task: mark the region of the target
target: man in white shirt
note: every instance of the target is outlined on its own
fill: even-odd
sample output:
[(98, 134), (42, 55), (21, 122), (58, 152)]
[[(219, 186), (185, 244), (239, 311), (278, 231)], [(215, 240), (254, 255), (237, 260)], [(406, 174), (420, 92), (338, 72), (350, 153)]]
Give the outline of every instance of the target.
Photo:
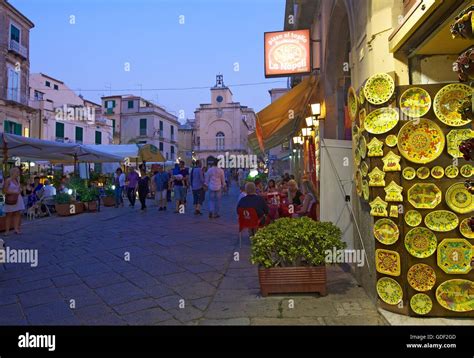
[(210, 169), (206, 173), (205, 184), (209, 191), (209, 218), (220, 218), (219, 212), (222, 194), (222, 190), (225, 189), (225, 175), (223, 169), (217, 167), (217, 160), (214, 160)]
[(56, 195), (56, 188), (50, 184), (49, 180), (46, 180), (45, 179), (43, 188), (41, 190), (41, 198), (45, 198), (52, 197)]

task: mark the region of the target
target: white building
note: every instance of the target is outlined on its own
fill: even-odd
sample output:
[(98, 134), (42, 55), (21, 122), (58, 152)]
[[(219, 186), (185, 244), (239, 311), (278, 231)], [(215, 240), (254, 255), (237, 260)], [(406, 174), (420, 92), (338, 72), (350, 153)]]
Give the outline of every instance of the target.
[(210, 89), (211, 95), (211, 104), (201, 104), (199, 108), (195, 111), (195, 122), (196, 142), (194, 148), (195, 155), (199, 159), (205, 160), (210, 156), (216, 157), (220, 155), (225, 155), (226, 151), (230, 154), (248, 154), (248, 135), (255, 130), (255, 113), (252, 109), (233, 101), (231, 89), (224, 85), (222, 74), (216, 77), (216, 85)]
[(42, 73), (31, 74), (29, 79), (30, 91), (29, 104), (40, 111), (40, 123), (39, 138), (54, 141), (88, 144), (108, 144), (112, 142), (112, 122), (103, 116), (101, 106), (93, 102), (86, 100), (81, 96), (77, 94), (61, 81)]

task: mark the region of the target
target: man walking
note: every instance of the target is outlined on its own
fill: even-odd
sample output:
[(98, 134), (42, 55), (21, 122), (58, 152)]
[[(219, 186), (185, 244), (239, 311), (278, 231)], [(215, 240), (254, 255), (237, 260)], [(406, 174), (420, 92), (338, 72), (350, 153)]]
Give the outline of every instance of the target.
[(223, 169), (217, 167), (217, 161), (216, 159), (211, 162), (211, 167), (206, 173), (206, 181), (205, 179), (206, 186), (209, 190), (209, 218), (218, 218), (220, 217), (219, 213), (221, 197), (222, 197), (222, 190), (225, 189), (225, 177)]
[(169, 177), (168, 173), (164, 171), (163, 166), (159, 164), (158, 170), (153, 177), (152, 186), (153, 190), (155, 194), (155, 198), (156, 202), (159, 207), (158, 211), (165, 211), (167, 208), (167, 197)]
[(127, 186), (126, 191), (127, 197), (130, 203), (129, 206), (133, 207), (135, 206), (136, 196), (136, 192), (138, 184), (139, 175), (138, 174), (132, 166), (128, 167), (128, 173), (126, 179)]
[(195, 166), (191, 171), (190, 178), (191, 187), (193, 194), (193, 205), (195, 206), (195, 210), (194, 215), (201, 215), (201, 206), (203, 202), (204, 198), (204, 174), (201, 167), (201, 161), (197, 159)]
[(188, 183), (189, 172), (185, 165), (184, 161), (179, 161), (179, 167), (174, 169), (176, 170), (173, 173), (174, 180), (173, 184), (174, 188), (174, 193), (176, 204), (176, 208), (175, 213), (180, 213), (180, 209), (181, 205), (185, 205), (186, 199), (186, 195)]

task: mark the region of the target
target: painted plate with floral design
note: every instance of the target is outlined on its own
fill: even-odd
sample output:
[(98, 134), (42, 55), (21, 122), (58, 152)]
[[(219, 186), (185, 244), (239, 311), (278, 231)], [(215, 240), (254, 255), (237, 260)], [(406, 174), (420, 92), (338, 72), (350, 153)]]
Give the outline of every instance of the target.
[(432, 209), (436, 207), (442, 200), (442, 193), (440, 189), (436, 185), (432, 183), (415, 183), (408, 191), (408, 200), (415, 208), (420, 209)]
[(365, 102), (365, 98), (363, 89), (362, 88), (359, 92), (359, 97), (358, 95), (359, 99), (358, 97), (359, 101), (359, 102), (362, 106)]
[(382, 218), (384, 219), (377, 220), (374, 226), (373, 230), (375, 238), (381, 243), (387, 245), (392, 245), (398, 240), (399, 236), (399, 229), (395, 222), (387, 218)]
[(418, 178), (421, 179), (427, 179), (429, 177), (430, 173), (430, 172), (429, 168), (425, 167), (421, 167), (417, 169), (416, 173)]
[(366, 161), (362, 161), (360, 165), (360, 167), (361, 173), (363, 177), (366, 177), (369, 171), (369, 167)]
[(462, 158), (463, 154), (460, 152), (459, 147), (463, 141), (474, 138), (474, 130), (470, 129), (453, 129), (446, 135), (447, 147), (447, 151), (452, 157), (457, 158)]
[(414, 118), (420, 118), (427, 114), (431, 107), (431, 98), (428, 92), (422, 88), (416, 87), (412, 87), (403, 92), (400, 98), (400, 107), (403, 113), (408, 116)]
[(464, 182), (454, 184), (448, 188), (445, 195), (445, 199), (447, 204), (450, 209), (459, 214), (470, 213), (474, 211), (474, 195), (469, 192), (466, 188)]
[(418, 291), (423, 292), (431, 290), (434, 286), (436, 282), (436, 275), (434, 269), (430, 266), (425, 264), (416, 264), (410, 267), (407, 273), (408, 282), (412, 288)]
[(421, 224), (422, 220), (422, 216), (418, 211), (414, 210), (410, 210), (406, 212), (404, 217), (405, 221), (408, 226), (415, 227)]
[(438, 245), (437, 254), (437, 264), (442, 270), (448, 274), (466, 274), (470, 272), (472, 268), (471, 266), (471, 262), (473, 254), (472, 246), (466, 239), (445, 239)]
[(397, 144), (398, 139), (396, 135), (392, 134), (391, 134), (387, 136), (385, 142), (387, 146), (391, 147), (395, 147)]
[(462, 166), (460, 170), (461, 175), (466, 178), (471, 178), (473, 170), (473, 168), (471, 164), (466, 164)]
[(377, 109), (371, 112), (366, 116), (364, 124), (365, 129), (368, 133), (375, 134), (382, 134), (387, 132), (394, 128), (397, 124), (399, 120), (399, 114), (397, 110), (393, 108), (386, 107)]
[(437, 247), (437, 239), (434, 233), (430, 230), (426, 228), (422, 227), (415, 227), (408, 232), (405, 237), (405, 247), (410, 254), (415, 257), (420, 258), (426, 258), (432, 255), (436, 251)]
[(390, 305), (397, 305), (402, 301), (403, 297), (403, 291), (399, 283), (395, 280), (391, 278), (387, 277), (382, 277), (377, 281), (376, 288), (378, 294), (382, 301)]
[(469, 225), (469, 222), (470, 218), (464, 218), (466, 219), (462, 220), (460, 225), (459, 228), (460, 231), (463, 236), (469, 239), (474, 239), (474, 233), (471, 229)]
[(362, 175), (360, 170), (357, 170), (355, 176), (356, 193), (360, 198), (362, 194)]
[(382, 104), (386, 102), (391, 98), (393, 94), (395, 89), (395, 85), (394, 81), (392, 77), (385, 73), (379, 73), (370, 77), (367, 81), (364, 86), (364, 95), (367, 101), (372, 104), (377, 105)]
[(358, 108), (358, 99), (355, 91), (353, 87), (351, 86), (348, 91), (347, 98), (349, 116), (352, 121), (356, 119)]
[(398, 137), (398, 141), (397, 145), (401, 155), (405, 157), (409, 161), (420, 164), (425, 164), (433, 161), (439, 157), (442, 153), (445, 145), (445, 139), (444, 134), (440, 127), (433, 121), (426, 119), (420, 119), (415, 121), (411, 121), (405, 124), (400, 130)]
[(365, 130), (365, 123), (366, 115), (366, 111), (365, 109), (361, 109), (359, 112), (359, 122), (361, 130)]
[(441, 232), (447, 232), (453, 230), (458, 226), (459, 222), (458, 216), (454, 213), (450, 211), (444, 210), (433, 211), (428, 213), (425, 217), (424, 221), (426, 226), (430, 229), (434, 231)]
[(436, 179), (441, 179), (444, 175), (444, 168), (440, 166), (434, 166), (431, 170), (431, 176)]
[(446, 167), (445, 172), (446, 177), (451, 178), (449, 179), (455, 178), (457, 177), (459, 173), (459, 168), (456, 166), (454, 165), (450, 165)]
[(388, 275), (393, 276), (399, 276), (401, 271), (400, 258), (398, 252), (389, 250), (381, 249), (377, 249), (375, 252), (375, 260), (376, 268), (377, 272)]
[(366, 157), (367, 153), (367, 144), (366, 139), (364, 135), (360, 135), (359, 138), (358, 142), (359, 150), (362, 160), (363, 159)]
[(414, 168), (410, 167), (405, 167), (402, 172), (402, 176), (407, 180), (412, 180), (415, 178), (416, 174), (416, 172)]
[(469, 280), (461, 279), (453, 279), (441, 283), (436, 290), (436, 298), (439, 304), (446, 309), (456, 312), (468, 312), (474, 310), (474, 282)]
[(439, 120), (449, 126), (459, 127), (467, 124), (471, 121), (468, 119), (463, 119), (461, 114), (458, 111), (461, 107), (462, 102), (467, 98), (471, 98), (473, 89), (467, 85), (459, 83), (453, 83), (445, 86), (436, 94), (433, 105), (435, 114)]
[(369, 185), (367, 180), (363, 179), (362, 182), (362, 195), (364, 200), (368, 201), (370, 197), (370, 190)]
[(431, 310), (433, 306), (433, 304), (431, 298), (427, 295), (423, 293), (418, 293), (413, 296), (410, 301), (410, 306), (413, 312), (419, 315), (424, 315), (428, 314)]

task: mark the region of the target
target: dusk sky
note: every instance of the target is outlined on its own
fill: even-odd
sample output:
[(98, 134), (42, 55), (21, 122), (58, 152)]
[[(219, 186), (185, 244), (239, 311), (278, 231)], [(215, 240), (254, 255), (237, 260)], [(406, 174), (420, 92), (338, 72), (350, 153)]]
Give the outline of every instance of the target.
[[(100, 103), (100, 97), (105, 94), (131, 94), (140, 95), (161, 105), (176, 115), (183, 109), (187, 118), (194, 118), (194, 110), (202, 103), (210, 103), (210, 87), (214, 85), (216, 74), (223, 73), (225, 84), (230, 86), (236, 101), (253, 108), (257, 112), (270, 103), (268, 89), (276, 87), (286, 87), (286, 78), (265, 79), (263, 64), (263, 32), (282, 30), (285, 0), (59, 0), (9, 0), (15, 7), (33, 21), (35, 26), (30, 33), (30, 72), (41, 72), (63, 81), (86, 98)], [(164, 89), (203, 86), (207, 89), (150, 91), (145, 89)], [(238, 87), (233, 85), (264, 82), (264, 84)], [(126, 71), (126, 63), (130, 63), (130, 72)]]

